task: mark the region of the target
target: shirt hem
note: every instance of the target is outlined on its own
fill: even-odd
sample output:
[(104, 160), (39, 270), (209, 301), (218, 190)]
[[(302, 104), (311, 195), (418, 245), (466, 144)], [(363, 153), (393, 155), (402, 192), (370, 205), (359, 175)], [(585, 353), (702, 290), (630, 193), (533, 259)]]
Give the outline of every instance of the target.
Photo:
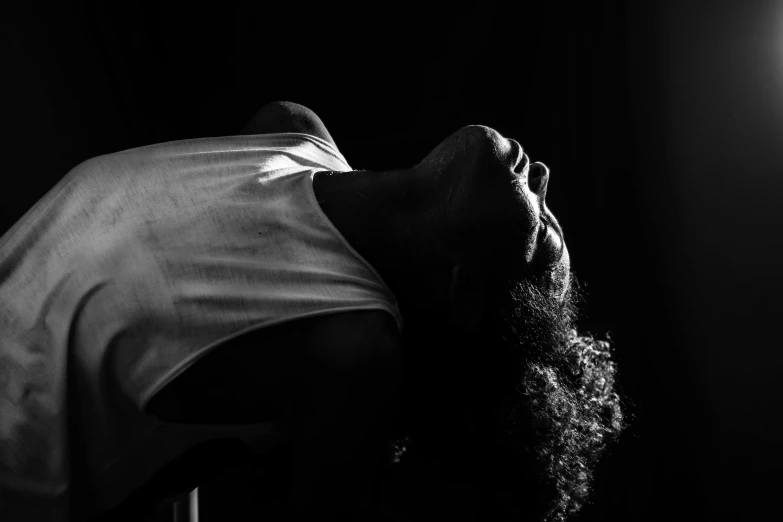
[(335, 313), (377, 309), (384, 310), (394, 315), (393, 311), (382, 302), (358, 306), (353, 306), (322, 310), (312, 312), (299, 315), (286, 317), (271, 321), (253, 325), (208, 344), (191, 354), (158, 379), (141, 394), (138, 403), (139, 410), (144, 413), (150, 400), (163, 388), (199, 360), (221, 344), (240, 336), (260, 329), (299, 319), (331, 314)]

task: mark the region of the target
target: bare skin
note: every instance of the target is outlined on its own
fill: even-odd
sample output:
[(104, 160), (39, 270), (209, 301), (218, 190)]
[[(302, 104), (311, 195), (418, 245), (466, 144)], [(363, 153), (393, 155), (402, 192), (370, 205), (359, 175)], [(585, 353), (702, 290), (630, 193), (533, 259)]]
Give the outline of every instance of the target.
[[(150, 413), (176, 422), (225, 422), (225, 415), (241, 416), (240, 422), (257, 422), (286, 416), (294, 434), (294, 475), (290, 499), (294, 514), (302, 519), (330, 513), (342, 520), (365, 520), (377, 515), (379, 499), (386, 490), (385, 512), (389, 519), (406, 519), (402, 512), (391, 515), (389, 490), (401, 491), (401, 481), (381, 483), (379, 455), (399, 414), (403, 353), (428, 349), (413, 338), (402, 339), (392, 318), (386, 312), (352, 312), (280, 325), (239, 338), (206, 358), (150, 403)], [(492, 227), (512, 219), (525, 234), (525, 249), (520, 264), (546, 263), (566, 287), (569, 259), (562, 232), (545, 201), (549, 170), (540, 162), (531, 164), (518, 143), (485, 126), (465, 126), (442, 141), (420, 164), (412, 168), (390, 171), (321, 172), (314, 177), (314, 192), (324, 212), (357, 251), (377, 269), (396, 296), (407, 325), (414, 331), (442, 328), (475, 329), (484, 314), (482, 290), (486, 266), (472, 259), (469, 252), (447, 239), (464, 226)], [(334, 143), (320, 121), (299, 118), (298, 123), (278, 117), (271, 128), (262, 121), (250, 122), (244, 133), (307, 131)], [(234, 378), (234, 383), (252, 382), (264, 388), (237, 389), (220, 377), (233, 374), (224, 369), (235, 368), (240, 360), (246, 368), (269, 369), (252, 380)], [(449, 324), (433, 324), (428, 309), (448, 309)], [(266, 350), (253, 350), (262, 343)]]

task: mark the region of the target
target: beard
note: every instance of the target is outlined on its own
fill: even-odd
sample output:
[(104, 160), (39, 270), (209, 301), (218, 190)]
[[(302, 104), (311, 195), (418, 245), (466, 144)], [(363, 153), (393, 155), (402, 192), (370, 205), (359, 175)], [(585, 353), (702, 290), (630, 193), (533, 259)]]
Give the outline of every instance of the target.
[(578, 334), (575, 323), (582, 294), (573, 275), (569, 290), (559, 299), (540, 281), (516, 282), (496, 303), (481, 334), (440, 341), (439, 357), (430, 359), (428, 367), (422, 359), (420, 376), (413, 387), (417, 413), (406, 438), (394, 445), (395, 461), (415, 473), (416, 461), (436, 462), (444, 488), (464, 492), (470, 486), (481, 520), (543, 520), (560, 521), (579, 510), (589, 495), (594, 467), (606, 447), (624, 428), (620, 398), (614, 389), (615, 370), (609, 342)]

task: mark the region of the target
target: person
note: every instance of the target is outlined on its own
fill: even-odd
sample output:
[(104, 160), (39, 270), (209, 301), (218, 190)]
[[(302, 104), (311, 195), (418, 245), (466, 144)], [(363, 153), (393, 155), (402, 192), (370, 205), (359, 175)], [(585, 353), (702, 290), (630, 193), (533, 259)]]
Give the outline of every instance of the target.
[(184, 140), (136, 148), (87, 160), (73, 169), (0, 240), (0, 506), (7, 520), (89, 520), (104, 514), (188, 449), (219, 437), (236, 436), (261, 453), (286, 442), (292, 447), (289, 519), (410, 520), (441, 518), (561, 520), (581, 507), (589, 493), (592, 469), (605, 448), (625, 429), (609, 342), (576, 331), (581, 294), (561, 228), (545, 201), (550, 170), (540, 162), (531, 163), (520, 144), (483, 125), (468, 125), (449, 135), (414, 167), (379, 172), (351, 169), (318, 115), (300, 104), (276, 101), (261, 108), (238, 136)]

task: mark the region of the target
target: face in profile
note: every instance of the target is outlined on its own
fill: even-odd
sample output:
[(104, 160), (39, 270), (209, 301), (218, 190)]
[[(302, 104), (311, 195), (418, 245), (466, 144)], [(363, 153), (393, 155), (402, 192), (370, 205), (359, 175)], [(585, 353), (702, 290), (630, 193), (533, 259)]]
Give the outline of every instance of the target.
[(520, 272), (545, 271), (551, 273), (551, 282), (561, 295), (567, 287), (570, 268), (570, 259), (561, 228), (545, 201), (550, 171), (542, 162), (531, 163), (522, 146), (515, 140), (506, 138), (492, 128), (478, 125), (471, 125), (462, 128), (450, 135), (434, 148), (416, 168), (437, 180), (437, 197), (448, 206), (456, 222), (455, 227), (465, 229), (469, 227), (481, 228), (484, 232), (503, 226), (513, 226), (513, 236), (505, 239), (515, 243), (516, 250), (522, 254), (514, 257)]
[(609, 343), (578, 332), (576, 324), (580, 285), (570, 272), (570, 263), (561, 228), (545, 203), (549, 170), (541, 163), (530, 164), (520, 145), (486, 126), (466, 126), (445, 139), (417, 167), (419, 174), (435, 181), (435, 196), (441, 200), (456, 230), (477, 229), (481, 234), (516, 245), (513, 263), (520, 265), (519, 277), (513, 272), (489, 302), (485, 321), (476, 333), (452, 332), (442, 327), (424, 339), (438, 356), (418, 359), (410, 366), (419, 365), (406, 403), (417, 416), (407, 459), (412, 474), (416, 473), (418, 461), (428, 458), (438, 462), (445, 490), (464, 501), (471, 493), (485, 520), (513, 519), (559, 520), (582, 507), (590, 490), (593, 468), (604, 449), (624, 429), (622, 406), (613, 386), (615, 370)]

